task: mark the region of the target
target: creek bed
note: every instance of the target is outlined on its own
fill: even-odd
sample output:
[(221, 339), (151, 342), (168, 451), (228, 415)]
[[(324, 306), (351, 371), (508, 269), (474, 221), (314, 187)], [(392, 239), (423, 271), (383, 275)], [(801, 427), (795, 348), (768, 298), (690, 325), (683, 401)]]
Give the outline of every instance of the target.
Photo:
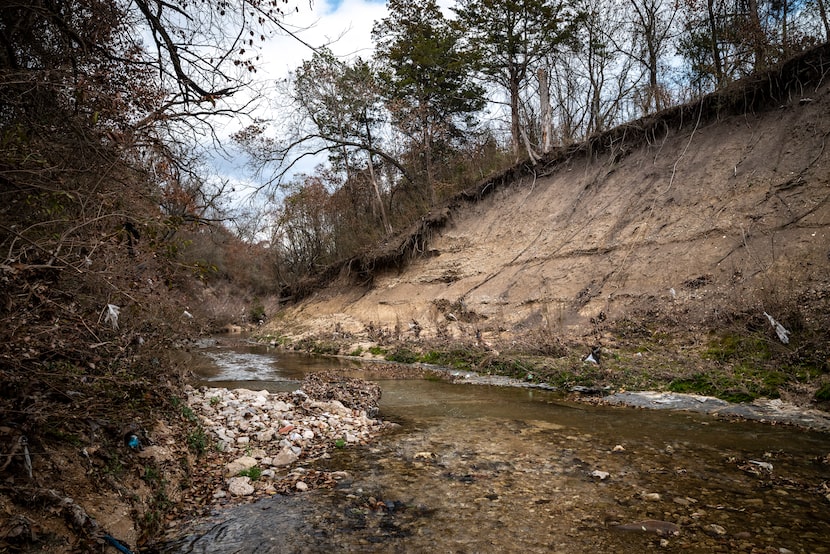
[[(330, 458), (311, 463), (310, 469), (348, 472), (336, 487), (287, 496), (276, 496), (223, 510), (191, 527), (183, 537), (166, 546), (165, 552), (477, 552), (641, 552), (647, 549), (693, 552), (830, 552), (830, 435), (782, 426), (720, 420), (709, 415), (574, 404), (549, 391), (488, 386), (473, 386), (414, 379), (378, 381), (383, 390), (379, 417), (401, 424), (396, 431), (383, 435), (372, 445), (335, 450)], [(351, 374), (360, 370), (350, 362), (286, 356), (255, 347), (235, 349), (269, 370), (257, 372), (255, 380), (237, 381), (239, 373), (223, 373), (222, 355), (213, 355), (218, 366), (205, 373), (210, 385), (289, 391), (305, 373), (344, 363)]]

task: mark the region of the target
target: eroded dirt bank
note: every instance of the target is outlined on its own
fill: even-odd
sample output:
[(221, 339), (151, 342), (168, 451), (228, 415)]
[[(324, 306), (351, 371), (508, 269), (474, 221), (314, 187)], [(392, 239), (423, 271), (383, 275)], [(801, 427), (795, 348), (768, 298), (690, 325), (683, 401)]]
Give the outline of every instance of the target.
[[(348, 265), (331, 285), (283, 311), (261, 331), (266, 340), (313, 351), (427, 361), (437, 352), (455, 354), (437, 361), (556, 384), (585, 384), (631, 388), (669, 388), (742, 400), (772, 395), (805, 402), (829, 398), (827, 329), (830, 321), (830, 152), (825, 146), (830, 132), (830, 85), (819, 80), (818, 87), (802, 83), (760, 104), (744, 103), (738, 112), (712, 107), (712, 102), (691, 106), (658, 124), (650, 120), (629, 125), (641, 139), (628, 145), (625, 129), (617, 130), (604, 146), (581, 148), (524, 172), (520, 178), (472, 199), (459, 199), (434, 219), (442, 221), (404, 244), (414, 256), (358, 272)], [(601, 364), (586, 366), (581, 362), (593, 348), (599, 348)], [(769, 316), (789, 332), (783, 344)]]

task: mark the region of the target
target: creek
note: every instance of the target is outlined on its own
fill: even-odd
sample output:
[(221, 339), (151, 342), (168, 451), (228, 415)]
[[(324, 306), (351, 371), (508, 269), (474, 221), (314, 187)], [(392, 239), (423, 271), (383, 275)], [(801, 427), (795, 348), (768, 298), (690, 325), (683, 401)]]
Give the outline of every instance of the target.
[[(335, 488), (268, 498), (225, 509), (189, 527), (185, 535), (163, 551), (179, 553), (396, 552), (483, 552), (642, 553), (648, 549), (691, 552), (830, 552), (830, 435), (761, 423), (728, 421), (702, 414), (587, 405), (569, 402), (557, 393), (535, 389), (456, 384), (421, 379), (379, 380), (383, 393), (378, 417), (401, 424), (369, 445), (334, 449), (330, 458), (311, 462), (309, 468), (349, 473)], [(231, 348), (212, 344), (203, 349), (209, 360), (195, 369), (208, 386), (289, 391), (297, 388), (305, 373), (337, 367), (359, 377), (366, 369), (356, 361), (284, 354), (263, 346), (237, 345)]]

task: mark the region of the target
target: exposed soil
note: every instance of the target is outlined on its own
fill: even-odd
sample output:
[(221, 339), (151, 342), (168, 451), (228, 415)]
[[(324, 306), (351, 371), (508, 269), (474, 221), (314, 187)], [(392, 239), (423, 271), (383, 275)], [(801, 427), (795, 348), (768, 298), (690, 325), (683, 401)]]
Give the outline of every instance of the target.
[[(830, 124), (830, 87), (826, 80), (800, 81), (800, 67), (827, 64), (827, 46), (761, 82), (641, 120), (575, 147), (558, 150), (537, 166), (519, 167), (484, 184), (431, 215), (407, 236), (391, 240), (382, 250), (344, 266), (336, 280), (280, 314), (265, 330), (272, 340), (331, 353), (365, 352), (374, 344), (388, 353), (408, 348), (420, 356), (434, 350), (476, 352), (473, 369), (521, 375), (514, 362), (520, 358), (529, 378), (554, 383), (606, 385), (630, 388), (664, 388), (674, 383), (680, 392), (704, 392), (738, 400), (771, 394), (809, 403), (828, 379), (830, 304)], [(597, 367), (580, 363), (597, 346), (603, 362)], [(789, 332), (783, 345), (765, 312)], [(699, 375), (712, 376), (713, 383), (694, 382)]]

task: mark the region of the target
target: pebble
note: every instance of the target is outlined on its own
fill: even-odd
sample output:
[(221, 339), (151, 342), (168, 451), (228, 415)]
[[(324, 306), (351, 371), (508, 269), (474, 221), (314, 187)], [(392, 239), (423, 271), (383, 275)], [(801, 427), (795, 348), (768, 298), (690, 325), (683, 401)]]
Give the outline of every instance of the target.
[(728, 533), (724, 527), (717, 524), (711, 524), (704, 527), (704, 532), (712, 536), (724, 536)]
[(299, 491), (303, 492), (307, 491), (309, 487), (306, 483), (302, 481), (298, 481), (295, 485), (295, 488)]
[(626, 524), (616, 526), (617, 529), (628, 531), (636, 531), (648, 533), (654, 533), (661, 536), (672, 536), (679, 535), (680, 531), (679, 526), (673, 523), (659, 520), (645, 520), (643, 521)]
[(592, 477), (595, 477), (601, 480), (605, 480), (609, 478), (610, 477), (610, 473), (603, 471), (598, 470), (594, 470), (591, 474)]

